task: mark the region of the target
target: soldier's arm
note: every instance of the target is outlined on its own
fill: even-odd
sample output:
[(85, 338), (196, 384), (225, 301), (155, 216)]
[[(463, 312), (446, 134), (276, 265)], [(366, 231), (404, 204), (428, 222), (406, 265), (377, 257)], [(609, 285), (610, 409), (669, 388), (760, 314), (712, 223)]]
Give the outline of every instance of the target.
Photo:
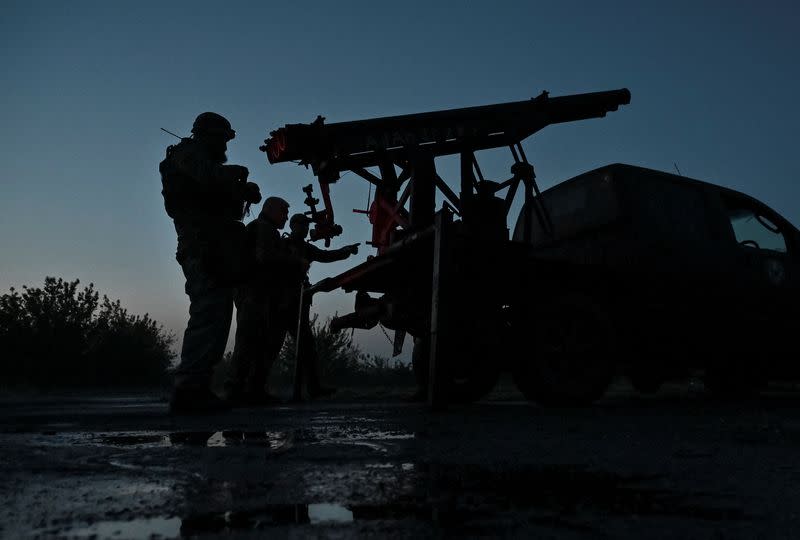
[(277, 232), (268, 227), (260, 226), (256, 226), (255, 233), (255, 256), (256, 262), (264, 269), (284, 268), (294, 272), (304, 272), (306, 264), (301, 258), (286, 252), (282, 248), (280, 237)]
[(306, 243), (310, 261), (315, 262), (328, 263), (343, 260), (349, 257), (351, 253), (349, 246), (337, 249), (329, 250), (324, 250), (310, 243)]

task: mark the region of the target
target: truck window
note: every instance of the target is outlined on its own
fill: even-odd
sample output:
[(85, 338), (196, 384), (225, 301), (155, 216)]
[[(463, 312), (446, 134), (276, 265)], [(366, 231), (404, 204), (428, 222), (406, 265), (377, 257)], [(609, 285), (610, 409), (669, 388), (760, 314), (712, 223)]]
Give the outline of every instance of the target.
[(729, 206), (728, 214), (736, 240), (739, 244), (749, 248), (774, 251), (786, 253), (787, 249), (785, 239), (783, 234), (775, 223), (757, 209), (741, 205)]

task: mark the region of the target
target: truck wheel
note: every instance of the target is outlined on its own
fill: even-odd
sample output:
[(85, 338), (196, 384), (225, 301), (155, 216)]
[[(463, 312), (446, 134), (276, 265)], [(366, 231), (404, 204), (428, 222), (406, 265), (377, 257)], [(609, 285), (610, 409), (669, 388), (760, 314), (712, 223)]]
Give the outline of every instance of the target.
[(610, 321), (598, 307), (583, 297), (568, 297), (549, 304), (532, 323), (534, 327), (522, 329), (527, 335), (518, 335), (518, 339), (528, 340), (527, 354), (519, 354), (512, 373), (516, 385), (526, 398), (545, 406), (576, 406), (587, 405), (602, 397), (611, 381), (614, 372), (613, 349), (613, 333)]
[[(494, 387), (499, 376), (499, 371), (498, 363), (493, 361), (490, 357), (491, 352), (484, 347), (477, 346), (470, 348), (465, 346), (453, 361), (454, 372), (449, 385), (448, 401), (452, 403), (470, 403), (479, 400), (487, 395)], [(429, 377), (430, 338), (426, 336), (419, 338), (415, 338), (412, 359), (412, 366), (416, 381), (420, 390), (427, 393)]]

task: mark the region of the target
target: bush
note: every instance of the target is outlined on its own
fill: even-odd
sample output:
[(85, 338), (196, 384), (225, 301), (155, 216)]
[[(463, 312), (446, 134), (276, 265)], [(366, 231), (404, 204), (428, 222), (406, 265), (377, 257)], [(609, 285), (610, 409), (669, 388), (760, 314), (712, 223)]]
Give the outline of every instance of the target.
[(175, 339), (146, 314), (142, 316), (130, 315), (120, 304), (119, 300), (112, 302), (104, 295), (101, 299), (93, 284), (78, 290), (79, 280), (69, 282), (48, 276), (42, 288), (24, 287), (21, 293), (13, 288), (0, 297), (0, 375), (6, 385), (30, 385), (39, 387), (105, 385), (119, 386), (139, 386), (165, 383), (174, 355), (172, 348)]
[[(410, 365), (397, 360), (391, 360), (382, 356), (365, 354), (353, 341), (352, 335), (345, 331), (331, 331), (330, 326), (331, 318), (321, 323), (315, 314), (311, 319), (312, 331), (319, 360), (320, 376), (323, 382), (345, 386), (349, 385), (366, 386), (390, 384), (410, 385), (414, 383), (413, 373)], [(291, 380), (295, 359), (295, 343), (290, 337), (285, 342), (273, 374), (283, 379)]]

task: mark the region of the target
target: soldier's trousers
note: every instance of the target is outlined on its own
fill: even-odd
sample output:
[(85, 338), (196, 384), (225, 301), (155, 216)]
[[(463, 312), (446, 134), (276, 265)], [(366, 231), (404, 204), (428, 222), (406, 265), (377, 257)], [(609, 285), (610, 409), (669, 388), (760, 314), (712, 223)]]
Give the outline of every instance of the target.
[(233, 289), (219, 284), (211, 275), (207, 267), (199, 257), (187, 256), (180, 262), (186, 280), (185, 291), (190, 301), (190, 317), (184, 335), (179, 364), (175, 374), (175, 387), (199, 387), (208, 388), (215, 365), (222, 359), (226, 346), (232, 318), (233, 304)]
[(265, 336), (270, 325), (269, 308), (268, 302), (256, 296), (249, 290), (238, 290), (236, 294), (236, 309), (237, 327), (231, 368), (226, 384), (228, 395), (257, 394), (263, 393), (268, 383), (268, 377), (271, 365), (267, 363)]
[(284, 340), (287, 333), (294, 339), (300, 353), (298, 357), (299, 365), (296, 372), (300, 379), (306, 382), (308, 388), (312, 390), (319, 388), (320, 384), (318, 370), (318, 357), (316, 346), (311, 328), (309, 314), (310, 306), (306, 306), (298, 329), (298, 313), (296, 309), (283, 309), (278, 319), (282, 322), (281, 326), (276, 327), (267, 340), (269, 349), (268, 354), (277, 358)]
[[(246, 292), (237, 292), (236, 296), (237, 318), (236, 340), (232, 361), (231, 372), (226, 384), (229, 395), (235, 394), (256, 395), (269, 390), (269, 379), (271, 370), (278, 358), (287, 333), (298, 341), (298, 312), (279, 306), (280, 301), (270, 298), (260, 299)], [(314, 389), (319, 387), (317, 353), (306, 310), (303, 322), (300, 326), (300, 376), (307, 381), (308, 387)]]

